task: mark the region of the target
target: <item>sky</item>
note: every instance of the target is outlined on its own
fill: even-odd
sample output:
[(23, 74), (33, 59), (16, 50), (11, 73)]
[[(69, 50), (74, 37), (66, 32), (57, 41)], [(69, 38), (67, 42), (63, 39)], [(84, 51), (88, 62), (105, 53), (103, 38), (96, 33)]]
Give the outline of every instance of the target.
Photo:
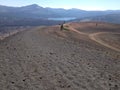
[(0, 0), (0, 5), (13, 6), (17, 7), (24, 6), (32, 4), (38, 4), (40, 6), (44, 7), (59, 8), (69, 9), (72, 8), (76, 8), (84, 10), (120, 10), (120, 0)]

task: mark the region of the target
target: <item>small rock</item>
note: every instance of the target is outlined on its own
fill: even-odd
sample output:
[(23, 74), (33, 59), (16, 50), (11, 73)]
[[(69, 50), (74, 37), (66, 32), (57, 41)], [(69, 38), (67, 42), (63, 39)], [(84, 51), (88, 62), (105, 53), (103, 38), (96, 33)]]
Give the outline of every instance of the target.
[(13, 84), (16, 82), (11, 82)]
[(25, 82), (25, 79), (22, 80)]
[(72, 86), (70, 85), (66, 86), (69, 88)]
[(42, 77), (39, 78), (42, 79)]

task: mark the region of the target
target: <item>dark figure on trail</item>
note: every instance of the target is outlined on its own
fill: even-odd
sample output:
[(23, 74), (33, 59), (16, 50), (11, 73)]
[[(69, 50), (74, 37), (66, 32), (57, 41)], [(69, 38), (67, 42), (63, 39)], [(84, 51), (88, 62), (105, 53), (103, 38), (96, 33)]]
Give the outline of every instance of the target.
[(60, 30), (62, 30), (64, 29), (65, 20), (62, 25), (61, 23)]
[(97, 26), (98, 26), (97, 22), (96, 25)]
[(63, 23), (60, 27), (60, 30), (63, 30)]

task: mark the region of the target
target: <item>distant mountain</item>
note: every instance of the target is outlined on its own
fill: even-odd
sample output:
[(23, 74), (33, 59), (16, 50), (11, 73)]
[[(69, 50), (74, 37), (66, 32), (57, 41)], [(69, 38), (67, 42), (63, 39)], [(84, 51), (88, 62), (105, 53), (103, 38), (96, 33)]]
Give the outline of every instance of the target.
[(53, 16), (52, 11), (51, 13), (47, 13), (49, 12), (45, 9), (39, 6), (34, 4), (35, 5), (31, 5), (22, 7), (12, 7), (0, 6), (0, 16), (3, 15), (4, 16), (8, 16), (8, 15), (12, 17), (12, 16), (15, 17), (13, 16), (17, 17), (22, 18), (20, 17), (25, 18), (45, 18), (49, 16)]
[(115, 14), (109, 14), (105, 15), (95, 16), (87, 17), (74, 20), (74, 21), (78, 21), (82, 22), (91, 21), (103, 22), (107, 22), (112, 23), (120, 24), (120, 13), (115, 13), (117, 14), (113, 13)]
[[(104, 20), (107, 19), (107, 21), (112, 22), (117, 22), (115, 21), (119, 22), (120, 20), (118, 19), (120, 14), (120, 10), (116, 10), (100, 11), (88, 11), (77, 9), (68, 9), (68, 10), (60, 8), (57, 9), (53, 8), (44, 8), (36, 4), (33, 4), (31, 5), (19, 7), (12, 7), (4, 6), (0, 5), (0, 26), (11, 25), (52, 25), (56, 23), (57, 24), (61, 22), (57, 21), (51, 21), (47, 19), (50, 18), (56, 18), (67, 17), (71, 17), (78, 18), (78, 22), (80, 20), (90, 19), (91, 20), (98, 20), (98, 18), (101, 18), (101, 22), (104, 18)], [(116, 15), (118, 16), (115, 16)]]
[(75, 17), (79, 18), (77, 17), (81, 18), (91, 16), (105, 15), (107, 14), (116, 13), (120, 12), (120, 10), (115, 10), (117, 11), (112, 10), (104, 11), (87, 11), (78, 9), (74, 9), (73, 7), (73, 9), (69, 9), (67, 10), (59, 8), (60, 9), (48, 8), (44, 8), (40, 6), (37, 5), (37, 4), (33, 4), (31, 5), (20, 7), (14, 7), (0, 6), (0, 15), (2, 14), (7, 15), (5, 14), (9, 15), (8, 14), (12, 16), (12, 15), (15, 16), (15, 15), (20, 17), (35, 18), (45, 18), (60, 17)]

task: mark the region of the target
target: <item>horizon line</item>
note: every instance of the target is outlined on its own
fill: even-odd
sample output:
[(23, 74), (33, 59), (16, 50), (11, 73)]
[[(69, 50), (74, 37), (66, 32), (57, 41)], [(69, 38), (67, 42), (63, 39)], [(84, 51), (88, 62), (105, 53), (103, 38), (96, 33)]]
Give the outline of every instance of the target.
[(63, 9), (67, 10), (72, 9), (77, 9), (87, 11), (109, 11), (114, 10), (115, 11), (120, 10), (120, 9), (88, 9), (90, 10), (86, 9), (76, 8), (72, 7), (70, 8), (58, 7), (48, 7), (50, 6), (46, 7), (48, 6), (45, 7), (38, 4), (30, 4), (17, 6), (10, 5), (6, 5), (0, 4), (0, 6), (13, 7), (17, 7), (15, 8), (19, 7), (18, 8), (32, 5), (36, 5), (40, 7), (47, 8), (59, 9)]

